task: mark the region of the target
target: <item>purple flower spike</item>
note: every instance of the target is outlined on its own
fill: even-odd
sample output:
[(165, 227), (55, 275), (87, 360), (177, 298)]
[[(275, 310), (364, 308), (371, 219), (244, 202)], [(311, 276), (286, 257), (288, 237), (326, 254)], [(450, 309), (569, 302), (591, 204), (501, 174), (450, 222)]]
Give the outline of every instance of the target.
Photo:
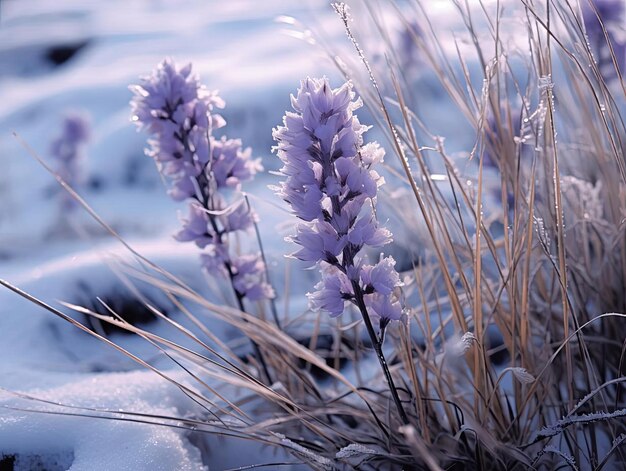
[[(311, 309), (325, 311), (332, 317), (338, 317), (344, 312), (346, 303), (351, 303), (358, 308), (386, 379), (394, 402), (403, 423), (409, 424), (382, 349), (385, 329), (391, 321), (401, 319), (403, 314), (401, 283), (391, 257), (383, 258), (375, 266), (365, 265), (364, 247), (379, 247), (391, 242), (391, 234), (377, 223), (375, 210), (377, 189), (384, 182), (372, 167), (383, 159), (384, 151), (375, 144), (363, 145), (363, 133), (368, 129), (360, 123), (354, 111), (362, 105), (360, 99), (356, 99), (350, 81), (337, 89), (332, 89), (327, 78), (317, 79), (308, 78), (302, 82), (296, 96), (291, 99), (294, 112), (286, 112), (282, 125), (274, 129), (273, 136), (277, 144), (274, 149), (283, 163), (281, 173), (286, 178), (277, 189), (277, 194), (290, 205), (293, 213), (303, 221), (297, 227), (295, 236), (291, 240), (301, 247), (293, 256), (321, 268), (321, 280), (315, 287), (315, 291), (307, 294)], [(347, 7), (343, 4), (332, 4), (347, 24)], [(380, 333), (375, 332), (371, 318), (379, 319)]]
[[(191, 241), (204, 250), (201, 257), (203, 267), (209, 275), (218, 273), (230, 279), (241, 310), (244, 298), (254, 301), (275, 297), (272, 288), (265, 280), (265, 265), (258, 255), (231, 256), (228, 235), (240, 231), (249, 231), (258, 219), (239, 192), (242, 182), (251, 180), (262, 167), (259, 159), (253, 159), (251, 149), (243, 149), (240, 139), (213, 138), (213, 131), (225, 125), (225, 120), (213, 110), (224, 107), (224, 103), (216, 93), (207, 91), (191, 71), (191, 65), (180, 68), (167, 58), (141, 85), (130, 87), (135, 95), (131, 102), (134, 120), (140, 128), (151, 134), (147, 155), (154, 159), (159, 170), (171, 183), (169, 194), (175, 201), (189, 200), (189, 214), (182, 219), (182, 228), (175, 236), (178, 241)], [(225, 193), (220, 191), (230, 189)]]
[(277, 143), (275, 149), (283, 164), (281, 174), (287, 178), (276, 189), (278, 195), (290, 205), (294, 214), (303, 221), (297, 226), (296, 235), (288, 239), (301, 247), (292, 255), (312, 266), (321, 265), (322, 280), (308, 296), (313, 310), (325, 310), (334, 318), (343, 312), (346, 301), (370, 308), (371, 314), (387, 321), (399, 319), (403, 309), (398, 299), (401, 283), (392, 258), (387, 256), (374, 266), (364, 264), (362, 252), (365, 247), (382, 247), (391, 241), (391, 233), (379, 225), (374, 210), (378, 187), (385, 182), (372, 167), (384, 159), (384, 150), (375, 143), (363, 144), (363, 134), (368, 128), (361, 124), (354, 112), (363, 104), (355, 96), (350, 81), (337, 89), (332, 89), (327, 79), (308, 79), (303, 81), (297, 95), (291, 99), (294, 112), (287, 112), (282, 125), (274, 129), (273, 136)]
[(151, 147), (147, 154), (154, 159), (160, 172), (172, 181), (173, 187), (170, 193), (177, 201), (194, 196), (194, 188), (190, 181), (198, 177), (210, 159), (210, 132), (226, 124), (220, 115), (213, 113), (214, 108), (223, 108), (224, 102), (214, 93), (208, 91), (201, 85), (197, 76), (191, 73), (191, 64), (179, 69), (172, 60), (166, 58), (150, 76), (144, 78), (142, 85), (131, 86), (131, 90), (135, 95), (131, 102), (132, 118), (140, 128), (154, 136), (149, 142)]

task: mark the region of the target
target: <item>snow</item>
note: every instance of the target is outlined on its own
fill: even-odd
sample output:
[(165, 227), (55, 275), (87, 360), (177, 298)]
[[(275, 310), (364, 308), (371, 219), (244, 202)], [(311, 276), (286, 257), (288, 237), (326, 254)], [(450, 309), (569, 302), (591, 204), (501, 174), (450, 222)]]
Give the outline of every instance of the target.
[[(27, 408), (29, 412), (14, 411), (8, 417), (0, 415), (0, 423), (2, 451), (20, 454), (45, 456), (55, 453), (73, 457), (70, 470), (99, 470), (122, 469), (149, 470), (200, 470), (201, 459), (199, 450), (189, 444), (182, 434), (171, 428), (112, 420), (52, 415), (47, 412), (69, 409), (34, 403), (17, 398), (8, 397), (1, 402), (5, 408)], [(181, 413), (180, 398), (173, 387), (164, 380), (141, 371), (135, 372), (83, 376), (56, 387), (38, 391), (35, 395), (41, 399), (81, 407), (139, 411), (147, 414), (176, 415)], [(42, 409), (47, 413), (33, 412)]]

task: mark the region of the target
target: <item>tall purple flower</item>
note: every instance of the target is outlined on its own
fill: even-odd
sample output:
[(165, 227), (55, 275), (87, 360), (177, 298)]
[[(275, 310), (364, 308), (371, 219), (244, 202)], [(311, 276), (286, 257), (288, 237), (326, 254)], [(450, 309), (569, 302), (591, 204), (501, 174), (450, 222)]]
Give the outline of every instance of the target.
[(262, 167), (259, 159), (252, 159), (250, 149), (243, 149), (240, 140), (213, 137), (213, 131), (225, 125), (224, 119), (213, 110), (224, 107), (224, 102), (216, 93), (207, 91), (191, 71), (191, 64), (179, 69), (171, 59), (165, 59), (151, 75), (143, 79), (142, 84), (130, 87), (134, 94), (131, 104), (134, 121), (152, 136), (147, 154), (155, 160), (158, 169), (171, 183), (169, 194), (174, 200), (187, 200), (189, 204), (188, 216), (182, 219), (182, 229), (175, 237), (180, 241), (192, 241), (204, 250), (201, 258), (204, 269), (210, 274), (219, 273), (229, 279), (242, 311), (244, 298), (254, 301), (274, 297), (274, 291), (265, 279), (265, 267), (260, 254), (233, 255), (230, 250), (229, 235), (239, 231), (251, 232), (257, 217), (246, 203), (240, 191), (242, 182), (251, 180)]
[[(312, 266), (317, 264), (321, 270), (321, 280), (308, 295), (312, 309), (327, 311), (333, 318), (342, 315), (347, 302), (355, 305), (361, 314), (400, 417), (404, 425), (409, 423), (382, 350), (385, 329), (391, 321), (400, 319), (403, 311), (400, 290), (401, 282), (392, 257), (381, 258), (375, 265), (367, 265), (363, 249), (382, 247), (391, 241), (391, 233), (377, 223), (375, 207), (377, 190), (384, 182), (373, 167), (383, 159), (384, 151), (375, 143), (363, 144), (363, 134), (368, 128), (361, 124), (354, 113), (362, 104), (355, 96), (350, 81), (337, 89), (332, 89), (326, 78), (316, 79), (307, 78), (291, 101), (294, 112), (286, 112), (282, 125), (273, 130), (277, 153), (284, 165), (280, 172), (287, 178), (276, 189), (278, 195), (290, 205), (294, 214), (301, 220), (291, 240), (301, 247), (292, 255)], [(380, 334), (373, 329), (371, 317), (379, 319)]]
[[(89, 139), (90, 133), (90, 125), (88, 117), (84, 113), (73, 111), (66, 114), (62, 123), (62, 129), (57, 138), (52, 141), (50, 148), (50, 153), (57, 162), (56, 171), (61, 178), (72, 187), (75, 188), (81, 184), (83, 179), (83, 173), (81, 163), (83, 156), (84, 147)], [(61, 203), (63, 209), (72, 210), (76, 205), (75, 200), (67, 193), (63, 191)]]
[(376, 219), (375, 206), (378, 187), (385, 182), (373, 168), (384, 158), (384, 151), (375, 143), (363, 144), (363, 134), (368, 128), (361, 124), (354, 113), (362, 104), (356, 97), (349, 82), (337, 89), (332, 89), (327, 79), (307, 79), (302, 82), (297, 95), (292, 97), (293, 112), (287, 112), (281, 125), (274, 130), (273, 135), (277, 143), (275, 149), (284, 165), (280, 172), (287, 178), (276, 189), (278, 195), (290, 205), (294, 214), (303, 221), (297, 225), (295, 235), (289, 239), (301, 247), (292, 255), (312, 266), (319, 264), (323, 279), (308, 296), (312, 308), (327, 311), (332, 316), (340, 316), (347, 301), (357, 305), (363, 300), (370, 315), (378, 316), (382, 325), (401, 318), (402, 308), (399, 298), (400, 279), (394, 268), (395, 262), (391, 257), (383, 258), (374, 265), (366, 265), (364, 254), (366, 248), (382, 247), (391, 241), (391, 233), (380, 225)]

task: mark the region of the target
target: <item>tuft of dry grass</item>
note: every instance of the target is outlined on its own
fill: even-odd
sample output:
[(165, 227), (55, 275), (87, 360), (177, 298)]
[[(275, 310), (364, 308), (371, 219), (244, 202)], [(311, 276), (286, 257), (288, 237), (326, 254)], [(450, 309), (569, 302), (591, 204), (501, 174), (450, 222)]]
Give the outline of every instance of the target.
[[(403, 185), (425, 227), (404, 229), (421, 231), (412, 241), (426, 245), (413, 271), (415, 305), (398, 348), (413, 404), (416, 429), (436, 456), (436, 439), (446, 436), (455, 446), (438, 457), (440, 466), (458, 463), (478, 469), (527, 469), (564, 465), (590, 469), (624, 460), (617, 445), (625, 427), (616, 414), (626, 406), (621, 389), (626, 324), (623, 319), (625, 297), (625, 249), (624, 98), (623, 80), (607, 83), (596, 64), (577, 2), (453, 2), (461, 27), (454, 31), (454, 42), (432, 21), (426, 2), (404, 4), (365, 2), (358, 4), (352, 16), (339, 9), (356, 56), (342, 71), (356, 83), (377, 122), (384, 130), (397, 160), (388, 164), (404, 175), (397, 183)], [(474, 129), (474, 146), (464, 151), (449, 153), (443, 136), (429, 130), (429, 115), (419, 93), (435, 78), (445, 93), (440, 100), (452, 127)], [(393, 25), (408, 31), (421, 71), (407, 71), (402, 51), (393, 39)], [(438, 358), (465, 332), (473, 333), (473, 345), (448, 366)], [(460, 422), (451, 407), (425, 407), (424, 398), (451, 402), (463, 412)], [(367, 45), (383, 42), (384, 60), (368, 61)], [(500, 197), (495, 209), (488, 202), (494, 189)], [(496, 173), (499, 183), (488, 183), (484, 175)], [(496, 351), (506, 357), (505, 365), (497, 364)], [(373, 42), (364, 32), (373, 30), (379, 33)], [(577, 416), (563, 428), (560, 421)]]

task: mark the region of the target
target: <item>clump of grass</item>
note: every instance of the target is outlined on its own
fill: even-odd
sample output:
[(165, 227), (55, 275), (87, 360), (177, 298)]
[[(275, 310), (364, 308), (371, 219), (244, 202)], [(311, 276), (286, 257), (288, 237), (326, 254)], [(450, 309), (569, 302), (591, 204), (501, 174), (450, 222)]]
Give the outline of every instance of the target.
[[(198, 334), (171, 323), (198, 348), (186, 348), (143, 329), (84, 308), (74, 307), (96, 318), (141, 336), (188, 371), (192, 385), (184, 385), (125, 351), (126, 355), (169, 380), (199, 405), (198, 416), (181, 418), (151, 417), (135, 413), (136, 420), (247, 439), (281, 448), (315, 469), (595, 469), (608, 469), (624, 462), (624, 358), (626, 331), (626, 181), (624, 113), (626, 94), (625, 86), (607, 83), (586, 40), (583, 13), (577, 2), (523, 2), (515, 6), (453, 2), (461, 28), (455, 32), (458, 41), (448, 42), (430, 16), (426, 1), (404, 6), (366, 2), (351, 16), (344, 4), (335, 5), (354, 52), (352, 56), (331, 54), (342, 72), (353, 81), (387, 143), (387, 171), (397, 190), (386, 195), (396, 208), (412, 208), (417, 217), (401, 217), (417, 246), (402, 247), (412, 257), (403, 278), (407, 317), (388, 326), (385, 344), (391, 382), (376, 368), (371, 345), (361, 344), (361, 322), (349, 320), (350, 308), (336, 322), (309, 311), (300, 320), (313, 325), (311, 342), (297, 342), (286, 328), (229, 307), (212, 304), (175, 277), (145, 260), (146, 272), (128, 268), (130, 274), (161, 289), (197, 327)], [(411, 35), (423, 73), (436, 80), (447, 98), (440, 103), (459, 132), (470, 132), (469, 147), (451, 153), (441, 132), (431, 130), (420, 87), (422, 80), (401, 70), (389, 22), (409, 26), (413, 16), (420, 18), (420, 34)], [(260, 383), (254, 364), (245, 363), (209, 331), (207, 315), (229, 323), (258, 345), (274, 381), (272, 385)], [(357, 339), (350, 347), (351, 368), (335, 368), (317, 353), (315, 337), (329, 330)], [(377, 31), (376, 41), (385, 45), (385, 60), (369, 63), (365, 31)], [(489, 185), (486, 174), (496, 171), (500, 198), (497, 206), (488, 206)], [(60, 311), (20, 292), (52, 313), (88, 331)], [(517, 40), (512, 47), (504, 32), (515, 24)], [(238, 389), (238, 394), (222, 394), (214, 384)], [(99, 417), (119, 418), (118, 411), (97, 411)], [(179, 303), (179, 298), (197, 305), (197, 313)], [(326, 374), (322, 380), (311, 374), (309, 365)], [(124, 349), (89, 331), (115, 349)], [(615, 74), (622, 77), (614, 57)]]
[[(404, 174), (404, 183), (413, 194), (415, 206), (427, 225), (422, 237), (429, 243), (424, 262), (414, 268), (417, 295), (412, 325), (404, 335), (425, 338), (426, 346), (416, 349), (410, 341), (398, 346), (407, 379), (413, 376), (412, 399), (416, 405), (415, 429), (431, 451), (436, 449), (435, 437), (448, 436), (456, 446), (439, 457), (440, 466), (459, 460), (480, 470), (570, 464), (585, 468), (597, 466), (610, 452), (621, 461), (620, 450), (609, 445), (623, 433), (623, 424), (611, 416), (625, 406), (621, 389), (624, 324), (619, 312), (624, 312), (624, 153), (624, 91), (605, 82), (606, 70), (600, 71), (585, 36), (584, 19), (577, 4), (525, 2), (507, 16), (504, 6), (454, 3), (466, 33), (457, 32), (456, 54), (445, 53), (446, 42), (430, 19), (430, 31), (412, 37), (420, 59), (431, 64), (425, 73), (437, 78), (450, 99), (442, 102), (459, 127), (469, 124), (475, 131), (474, 145), (460, 158), (448, 152), (443, 139), (429, 130), (428, 120), (420, 106), (420, 81), (405, 75), (398, 65), (395, 45), (386, 32), (383, 11), (368, 2), (353, 24), (344, 6), (337, 6), (358, 59), (341, 70), (360, 84), (359, 90), (386, 133), (398, 158), (396, 169)], [(453, 365), (437, 362), (437, 355), (450, 332), (460, 335), (471, 330), (476, 341)], [(387, 44), (387, 62), (370, 64), (356, 36), (365, 30), (369, 20)], [(500, 176), (500, 209), (485, 208), (487, 188), (484, 178), (487, 157)], [(488, 329), (497, 328), (509, 359), (505, 369), (493, 362)], [(464, 413), (460, 422), (451, 408), (418, 407), (419, 396), (452, 402)], [(527, 36), (512, 49), (505, 31), (516, 14), (525, 19), (516, 23)], [(563, 416), (579, 418), (569, 430), (556, 425)], [(396, 21), (409, 26), (410, 15), (398, 8)], [(541, 428), (558, 431), (551, 438), (535, 439)], [(427, 5), (418, 3), (413, 12), (428, 16)], [(463, 173), (464, 161), (474, 160), (474, 167)], [(441, 280), (444, 288), (433, 288), (433, 280)], [(582, 419), (580, 407), (593, 416)], [(444, 184), (432, 176), (444, 173)], [(511, 372), (513, 381), (504, 381)]]

